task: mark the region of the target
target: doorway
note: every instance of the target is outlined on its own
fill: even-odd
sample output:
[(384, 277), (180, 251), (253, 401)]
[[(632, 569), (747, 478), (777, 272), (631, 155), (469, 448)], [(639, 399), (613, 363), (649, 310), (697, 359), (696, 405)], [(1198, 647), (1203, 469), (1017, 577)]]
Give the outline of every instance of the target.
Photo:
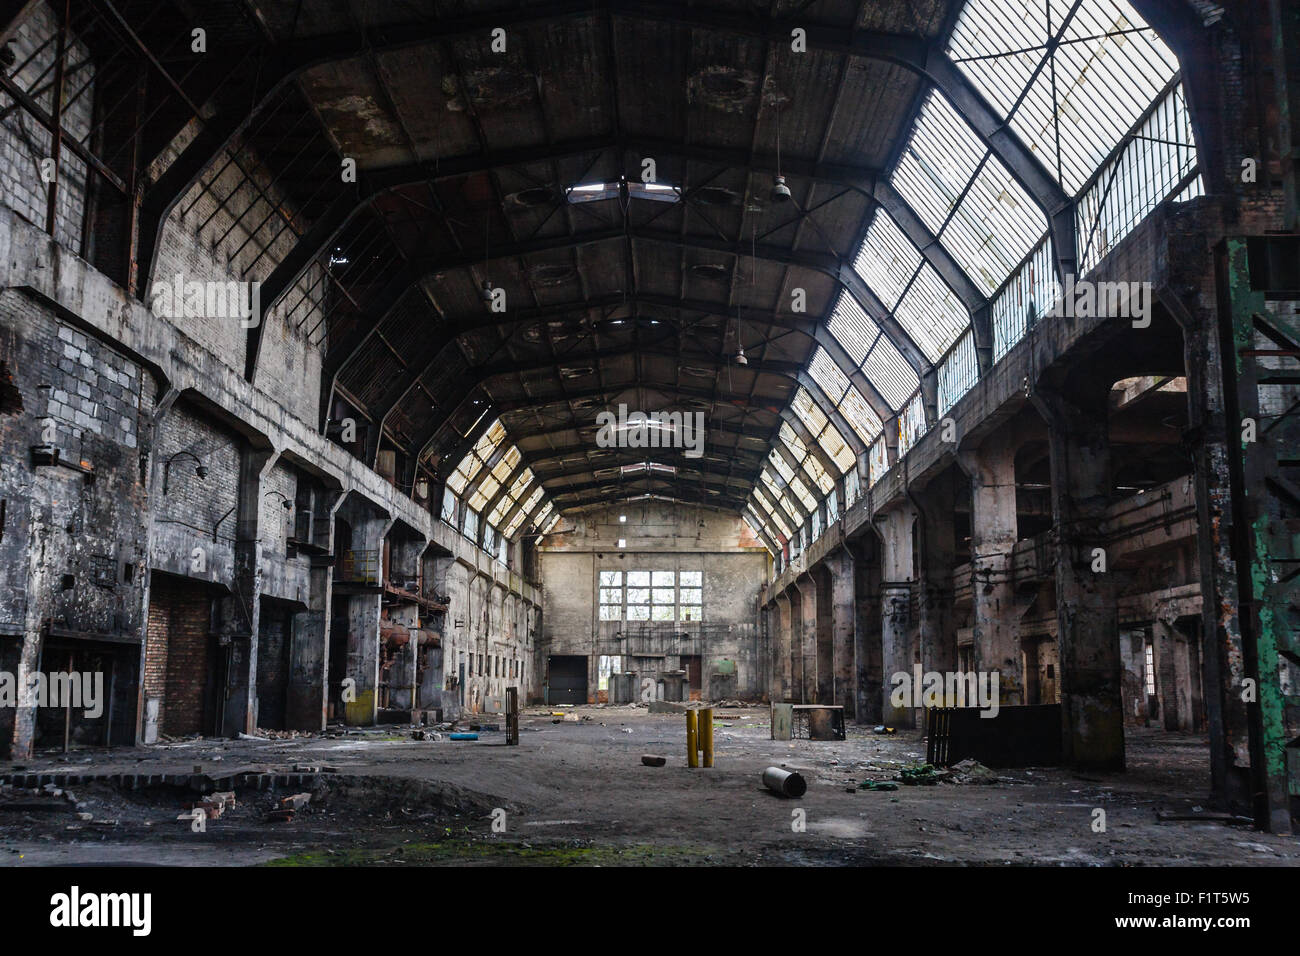
[(588, 660), (587, 656), (569, 655), (553, 655), (548, 658), (548, 704), (586, 704), (588, 699)]

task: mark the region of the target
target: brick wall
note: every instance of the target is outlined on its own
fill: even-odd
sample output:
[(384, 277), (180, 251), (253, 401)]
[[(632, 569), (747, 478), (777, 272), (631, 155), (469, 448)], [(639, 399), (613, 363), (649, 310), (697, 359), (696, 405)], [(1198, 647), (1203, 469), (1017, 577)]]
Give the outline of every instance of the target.
[[(14, 289), (0, 291), (0, 360), (9, 379), (8, 398), (0, 415), (0, 501), (4, 501), (4, 522), (0, 530), (0, 633), (18, 633), (24, 621), (30, 552), (35, 545), (44, 548), (53, 585), (43, 613), (71, 630), (125, 634), (138, 633), (145, 544), (144, 517), (146, 505), (139, 464), (154, 394), (139, 368), (123, 355), (56, 318), (44, 304)], [(49, 438), (72, 463), (86, 462), (94, 471), (93, 479), (67, 467), (34, 466), (31, 448)]]
[[(192, 576), (227, 585), (232, 580), (237, 517), (235, 509), (240, 468), (240, 452), (237, 436), (218, 426), (199, 410), (178, 402), (164, 417), (155, 440), (153, 497), (155, 529), (154, 551), (150, 558), (151, 566), (176, 574)], [(184, 454), (174, 460), (168, 472), (166, 494), (163, 490), (165, 463), (183, 451), (198, 457), (208, 471), (204, 478), (197, 477), (194, 459)], [(194, 548), (204, 549), (206, 570), (202, 572), (193, 571), (191, 559)]]
[(206, 691), (211, 669), (211, 640), (209, 633), (211, 598), (205, 588), (157, 576), (151, 588), (143, 687), (145, 699), (160, 698), (159, 733), (177, 736), (199, 733), (205, 730)]

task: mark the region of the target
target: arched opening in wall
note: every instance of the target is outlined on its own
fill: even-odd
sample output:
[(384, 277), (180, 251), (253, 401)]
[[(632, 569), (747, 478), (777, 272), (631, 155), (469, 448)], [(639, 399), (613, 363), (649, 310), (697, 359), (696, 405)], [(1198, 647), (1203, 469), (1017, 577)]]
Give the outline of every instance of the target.
[[(1201, 605), (1194, 467), (1186, 436), (1189, 420), (1183, 333), (1162, 307), (1152, 301), (1146, 316), (1112, 319), (1076, 347), (1074, 356), (1043, 371), (1032, 401), (1044, 424), (1046, 455), (1029, 443), (1017, 455), (1017, 485), (1046, 483), (1052, 533), (1040, 557), (1051, 569), (1028, 611), (1020, 619), (1027, 696), (1044, 702), (1068, 689), (1072, 666), (1106, 675), (1093, 694), (1120, 708), (1112, 723), (1134, 747), (1168, 746), (1143, 735), (1149, 730), (1204, 731), (1201, 640), (1196, 622)], [(1064, 600), (1071, 613), (1062, 614), (1057, 600)], [(1064, 628), (1073, 628), (1068, 641), (1061, 637)]]
[(1110, 573), (1117, 575), (1124, 721), (1128, 728), (1204, 731), (1199, 604), (1198, 529), (1193, 460), (1184, 435), (1190, 423), (1183, 332), (1162, 307), (1155, 307), (1148, 328), (1127, 327), (1106, 342), (1096, 358), (1096, 368), (1110, 370), (1109, 419), (1112, 495), (1109, 522), (1112, 540), (1107, 549)]

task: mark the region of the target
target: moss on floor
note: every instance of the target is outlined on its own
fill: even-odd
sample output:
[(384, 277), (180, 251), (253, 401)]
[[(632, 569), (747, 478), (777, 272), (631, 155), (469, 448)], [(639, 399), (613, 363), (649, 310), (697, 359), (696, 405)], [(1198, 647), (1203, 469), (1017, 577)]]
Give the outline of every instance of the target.
[(432, 843), (410, 843), (388, 848), (381, 847), (307, 851), (265, 862), (264, 866), (372, 866), (398, 863), (416, 865), (466, 865), (607, 866), (676, 866), (706, 863), (707, 850), (673, 846), (637, 844), (623, 846), (576, 843), (533, 845), (497, 840), (446, 840)]

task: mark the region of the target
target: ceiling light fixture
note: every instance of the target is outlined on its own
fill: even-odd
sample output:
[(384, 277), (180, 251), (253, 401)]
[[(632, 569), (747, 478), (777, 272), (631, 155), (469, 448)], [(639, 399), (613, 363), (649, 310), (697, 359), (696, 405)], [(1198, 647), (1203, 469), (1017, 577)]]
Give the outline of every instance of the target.
[(780, 131), (781, 127), (780, 116), (780, 107), (778, 103), (775, 107), (777, 112), (776, 149), (776, 161), (777, 169), (770, 195), (771, 201), (776, 204), (782, 204), (791, 200), (792, 196), (790, 189), (786, 184), (785, 178), (781, 173), (780, 148)]

